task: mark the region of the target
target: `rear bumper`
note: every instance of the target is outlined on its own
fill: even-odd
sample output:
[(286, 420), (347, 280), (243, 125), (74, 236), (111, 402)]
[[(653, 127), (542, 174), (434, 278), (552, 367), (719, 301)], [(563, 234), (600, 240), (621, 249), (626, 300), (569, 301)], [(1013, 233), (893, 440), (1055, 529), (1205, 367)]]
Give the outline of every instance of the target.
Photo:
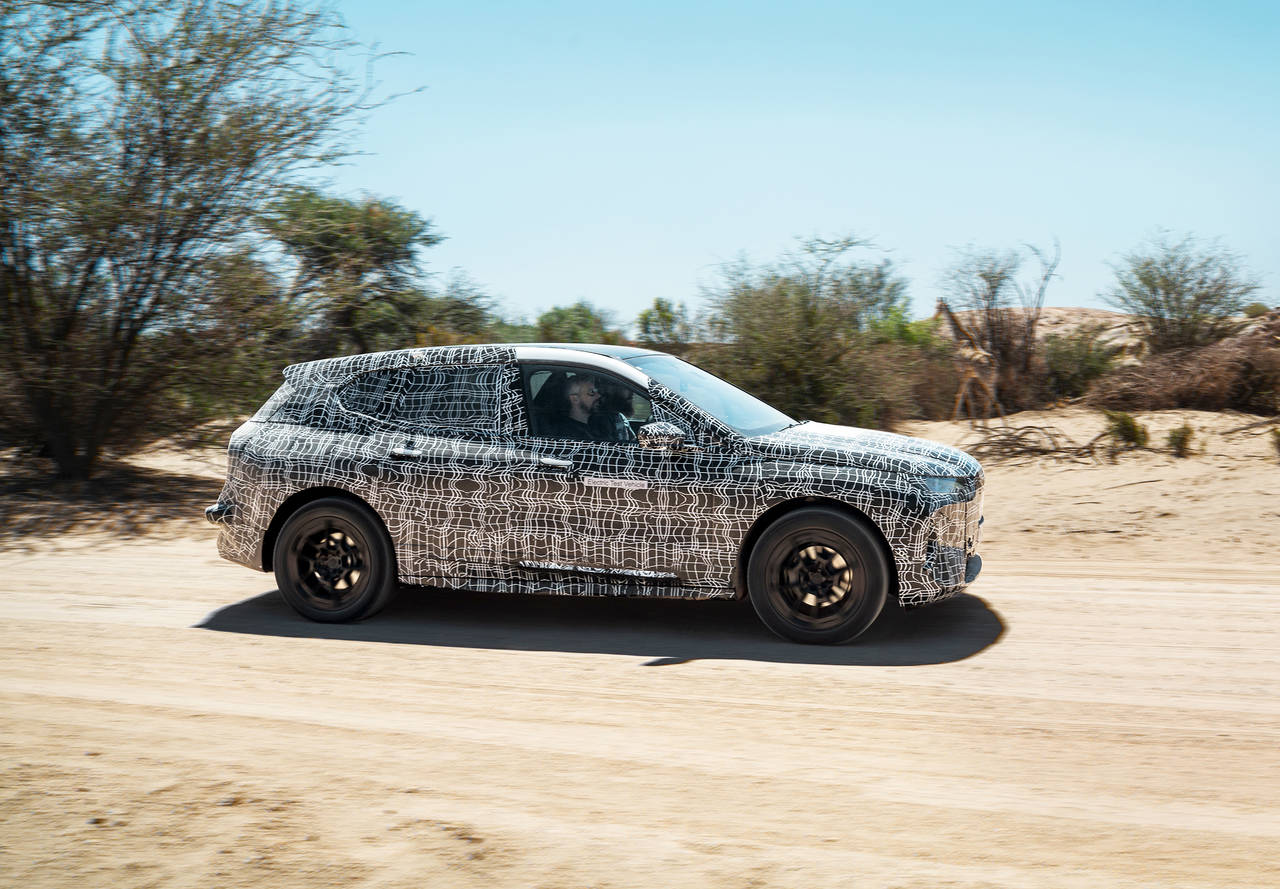
[(233, 503), (225, 502), (218, 502), (207, 507), (204, 512), (206, 519), (211, 523), (217, 525), (223, 524), (232, 520), (235, 511)]

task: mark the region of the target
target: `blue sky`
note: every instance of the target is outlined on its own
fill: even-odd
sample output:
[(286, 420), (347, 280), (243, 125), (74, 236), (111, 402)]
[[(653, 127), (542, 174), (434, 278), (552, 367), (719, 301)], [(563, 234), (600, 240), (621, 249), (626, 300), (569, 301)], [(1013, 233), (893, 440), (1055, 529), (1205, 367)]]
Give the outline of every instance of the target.
[(402, 3), (362, 0), (337, 4), (358, 39), (404, 55), (382, 60), (376, 72), (386, 92), (426, 87), (373, 113), (354, 149), (365, 152), (334, 177), (337, 192), (387, 197), (432, 219), (449, 240), (425, 253), (431, 271), (464, 270), (516, 317), (586, 298), (626, 323), (657, 297), (697, 304), (700, 285), (715, 284), (720, 266), (739, 257), (770, 262), (805, 236), (871, 238), (908, 277), (917, 315), (931, 314), (942, 274), (960, 249), (1062, 244), (1060, 276), (1049, 292), (1049, 304), (1101, 306), (1114, 261), (1159, 229), (1217, 239), (1241, 255), (1262, 284), (1261, 301), (1280, 305), (1280, 3), (702, 3)]

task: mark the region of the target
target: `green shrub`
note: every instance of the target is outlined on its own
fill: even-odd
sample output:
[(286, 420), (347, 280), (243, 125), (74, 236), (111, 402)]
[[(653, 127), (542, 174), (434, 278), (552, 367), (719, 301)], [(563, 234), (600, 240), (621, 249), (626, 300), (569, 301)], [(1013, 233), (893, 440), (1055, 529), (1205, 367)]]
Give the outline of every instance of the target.
[(1110, 301), (1127, 313), (1138, 316), (1144, 341), (1153, 354), (1203, 346), (1221, 340), (1237, 331), (1241, 325), (1237, 317), (1259, 285), (1245, 270), (1241, 259), (1215, 242), (1204, 243), (1190, 236), (1174, 243), (1167, 235), (1162, 235), (1126, 256), (1116, 270), (1116, 284), (1109, 295)]
[(871, 342), (889, 344), (901, 344), (939, 350), (950, 344), (950, 338), (940, 333), (940, 325), (935, 319), (910, 321), (905, 306), (896, 305), (885, 309), (881, 317), (870, 320), (867, 331)]
[(1106, 326), (1097, 324), (1084, 326), (1066, 335), (1050, 334), (1044, 340), (1045, 384), (1048, 396), (1052, 400), (1082, 396), (1091, 383), (1110, 370), (1120, 350), (1119, 346), (1106, 343), (1102, 339)]
[(1166, 445), (1176, 458), (1185, 458), (1191, 454), (1191, 443), (1194, 433), (1192, 426), (1184, 424), (1169, 431), (1166, 437)]
[(1254, 302), (1245, 307), (1243, 312), (1246, 317), (1252, 319), (1260, 317), (1266, 314), (1270, 311), (1269, 307), (1263, 303), (1259, 302)]
[(1104, 414), (1108, 422), (1107, 433), (1117, 446), (1123, 446), (1131, 448), (1145, 448), (1149, 440), (1149, 435), (1147, 427), (1141, 424), (1130, 414), (1120, 411), (1105, 410)]
[(914, 413), (911, 397), (912, 373), (934, 339), (932, 326), (906, 321), (906, 284), (889, 261), (867, 262), (854, 260), (849, 251), (863, 244), (852, 237), (830, 241), (812, 239), (774, 265), (755, 267), (743, 262), (724, 267), (721, 281), (706, 289), (706, 342), (689, 346), (691, 360), (798, 419), (886, 428)]

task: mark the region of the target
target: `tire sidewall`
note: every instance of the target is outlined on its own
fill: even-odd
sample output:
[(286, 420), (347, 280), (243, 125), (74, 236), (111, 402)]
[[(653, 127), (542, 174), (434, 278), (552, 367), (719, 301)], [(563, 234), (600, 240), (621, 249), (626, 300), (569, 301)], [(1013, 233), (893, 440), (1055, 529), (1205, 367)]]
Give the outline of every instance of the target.
[[(325, 497), (302, 506), (284, 523), (275, 542), (273, 552), (273, 568), (280, 592), (285, 601), (301, 615), (317, 622), (341, 622), (357, 620), (370, 616), (384, 606), (396, 588), (397, 570), (394, 550), (380, 521), (371, 510), (359, 503), (337, 497)], [(323, 609), (314, 605), (298, 587), (293, 554), (298, 534), (317, 518), (330, 517), (347, 525), (359, 542), (368, 564), (369, 577), (360, 596), (341, 609)]]
[[(837, 644), (851, 640), (869, 628), (879, 615), (888, 600), (890, 581), (890, 567), (882, 542), (863, 522), (833, 508), (807, 507), (785, 515), (766, 528), (754, 545), (749, 556), (747, 576), (748, 595), (760, 620), (777, 635), (792, 641), (811, 644)], [(817, 629), (803, 626), (781, 610), (771, 593), (772, 577), (783, 559), (796, 548), (798, 539), (805, 532), (813, 532), (813, 542), (835, 548), (845, 556), (855, 555), (864, 574), (866, 587), (862, 597), (837, 625)]]

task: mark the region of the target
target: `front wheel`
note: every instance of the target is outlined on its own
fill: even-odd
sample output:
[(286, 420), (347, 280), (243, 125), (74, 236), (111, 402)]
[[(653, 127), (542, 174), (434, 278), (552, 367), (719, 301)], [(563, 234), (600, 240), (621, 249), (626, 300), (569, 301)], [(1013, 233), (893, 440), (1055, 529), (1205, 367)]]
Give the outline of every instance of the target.
[(338, 622), (356, 620), (371, 616), (387, 604), (397, 590), (397, 571), (394, 550), (377, 516), (366, 506), (343, 498), (325, 497), (304, 505), (285, 522), (277, 538), (273, 553), (273, 567), (282, 597), (299, 613), (313, 621)]
[(890, 570), (885, 551), (878, 537), (865, 524), (837, 510), (825, 507), (807, 507), (788, 514), (766, 528), (749, 555), (747, 577), (748, 593), (753, 606), (763, 623), (779, 636), (796, 642), (816, 644), (837, 644), (851, 640), (869, 628), (882, 611), (889, 594)]

